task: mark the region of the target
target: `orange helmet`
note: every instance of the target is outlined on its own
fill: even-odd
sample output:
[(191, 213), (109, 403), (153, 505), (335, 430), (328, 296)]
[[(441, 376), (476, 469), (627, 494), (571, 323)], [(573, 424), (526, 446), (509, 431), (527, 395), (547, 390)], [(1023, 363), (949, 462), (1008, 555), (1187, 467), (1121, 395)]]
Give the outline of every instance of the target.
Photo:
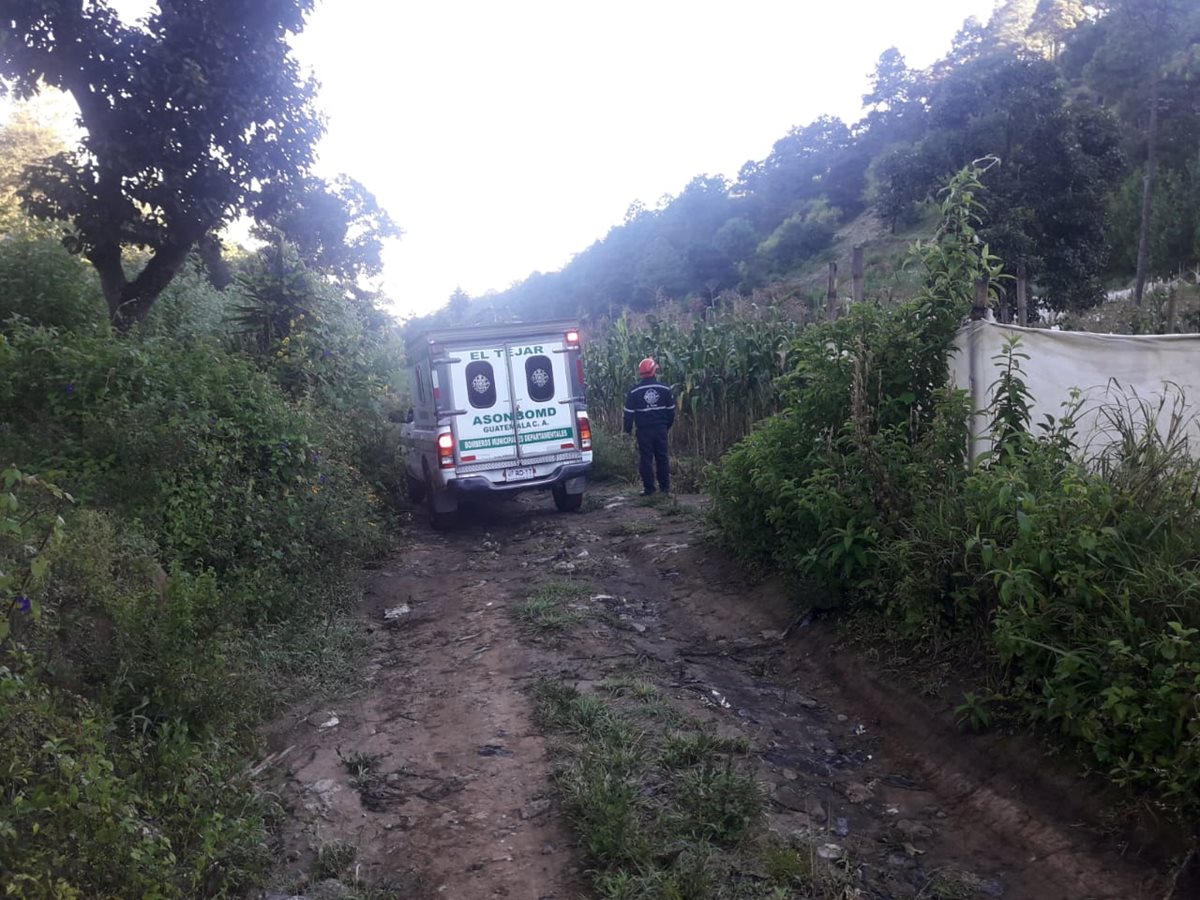
[(640, 362), (638, 368), (639, 375), (643, 377), (655, 375), (658, 368), (657, 364), (653, 358), (647, 357)]

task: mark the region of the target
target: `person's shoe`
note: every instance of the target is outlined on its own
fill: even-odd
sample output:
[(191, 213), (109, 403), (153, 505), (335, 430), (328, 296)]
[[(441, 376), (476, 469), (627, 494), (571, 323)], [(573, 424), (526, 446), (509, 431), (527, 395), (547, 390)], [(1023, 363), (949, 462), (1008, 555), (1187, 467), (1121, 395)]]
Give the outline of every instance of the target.
[(657, 492), (654, 490), (643, 490), (639, 495), (643, 497), (648, 497), (653, 495)]

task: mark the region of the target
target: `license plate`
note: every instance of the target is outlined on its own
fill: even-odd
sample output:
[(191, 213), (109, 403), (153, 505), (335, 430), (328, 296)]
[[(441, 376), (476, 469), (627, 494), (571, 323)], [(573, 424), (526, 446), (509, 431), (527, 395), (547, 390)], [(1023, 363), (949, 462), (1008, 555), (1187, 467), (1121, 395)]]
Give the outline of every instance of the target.
[(534, 477), (535, 471), (535, 467), (521, 467), (517, 468), (507, 469), (503, 471), (503, 477), (505, 481), (510, 481), (526, 479)]

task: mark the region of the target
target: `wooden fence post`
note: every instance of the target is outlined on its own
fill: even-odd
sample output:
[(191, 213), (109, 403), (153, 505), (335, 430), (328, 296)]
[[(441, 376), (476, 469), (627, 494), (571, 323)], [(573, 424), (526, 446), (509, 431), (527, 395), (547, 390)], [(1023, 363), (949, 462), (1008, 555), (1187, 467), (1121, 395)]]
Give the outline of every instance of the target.
[(861, 243), (853, 247), (852, 256), (852, 298), (854, 303), (861, 303), (864, 298), (864, 247)]
[(1018, 324), (1025, 327), (1028, 323), (1027, 298), (1027, 277), (1025, 264), (1022, 262), (1018, 264), (1017, 273), (1016, 291), (1017, 299)]
[(988, 302), (988, 281), (982, 277), (974, 281), (974, 291), (972, 301), (971, 319), (975, 321), (984, 319), (986, 314)]
[(831, 261), (829, 265), (828, 283), (826, 301), (826, 311), (828, 320), (833, 320), (837, 318), (837, 290), (838, 286), (837, 269), (837, 265), (836, 261)]

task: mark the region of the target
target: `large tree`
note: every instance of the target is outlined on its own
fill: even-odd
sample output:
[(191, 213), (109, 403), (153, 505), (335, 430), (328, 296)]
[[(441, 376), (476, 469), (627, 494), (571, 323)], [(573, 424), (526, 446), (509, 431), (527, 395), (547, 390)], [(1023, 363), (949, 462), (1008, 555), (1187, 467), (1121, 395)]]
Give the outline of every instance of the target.
[(0, 208), (14, 207), (18, 190), (26, 181), (28, 169), (63, 151), (65, 145), (63, 139), (51, 126), (41, 122), (26, 109), (21, 108), (15, 111), (0, 130)]
[(1116, 124), (1111, 115), (1082, 101), (1074, 101), (1049, 60), (997, 53), (960, 65), (938, 83), (932, 95), (927, 135), (915, 147), (889, 155), (876, 170), (880, 182), (876, 205), (887, 220), (902, 219), (910, 205), (930, 197), (949, 174), (978, 158), (995, 154), (1003, 163), (987, 173), (988, 207), (978, 233), (1009, 266), (1025, 265), (1053, 307), (1080, 308), (1092, 305), (1101, 295), (1099, 280), (1107, 259), (1106, 224), (1106, 193), (1123, 166)]
[(1057, 58), (1068, 36), (1089, 17), (1087, 7), (1083, 0), (1039, 0), (1027, 30), (1030, 41), (1052, 59)]
[(1030, 49), (1031, 41), (1028, 33), (1036, 11), (1038, 0), (1000, 0), (987, 26), (987, 37), (993, 45), (1009, 50)]
[(749, 162), (741, 168), (735, 191), (745, 198), (756, 227), (767, 232), (809, 202), (823, 196), (849, 214), (857, 213), (858, 200), (864, 188), (867, 161), (853, 151), (853, 136), (849, 127), (838, 118), (822, 115), (806, 126), (795, 127), (775, 143), (770, 154), (760, 162)]
[(398, 238), (404, 233), (366, 187), (349, 176), (341, 175), (330, 182), (311, 176), (300, 180), (295, 190), (268, 191), (259, 210), (262, 236), (270, 238), (273, 230), (295, 245), (307, 266), (344, 282), (351, 289), (364, 277), (376, 276), (382, 271), (385, 240)]
[[(85, 135), (77, 151), (57, 154), (22, 191), (32, 214), (69, 223), (68, 245), (95, 266), (113, 323), (123, 330), (141, 321), (195, 246), (240, 212), (254, 212), (261, 191), (291, 183), (307, 170), (322, 124), (312, 105), (315, 84), (303, 75), (290, 53), (287, 36), (300, 32), (315, 0), (161, 0), (144, 22), (124, 23), (105, 0), (0, 0), (0, 82), (5, 90), (27, 98), (47, 85), (69, 92), (77, 104)], [(134, 247), (145, 264), (130, 275), (125, 268)]]
[[(1195, 151), (1196, 95), (1194, 84), (1200, 76), (1200, 9), (1193, 0), (1108, 0), (1106, 17), (1099, 23), (1104, 38), (1090, 64), (1088, 74), (1092, 87), (1122, 114), (1126, 120), (1138, 123), (1142, 158), (1142, 198), (1136, 262), (1135, 303), (1140, 305), (1150, 272), (1150, 253), (1153, 231), (1155, 184), (1161, 154), (1166, 149), (1179, 155), (1178, 165), (1185, 162)], [(1162, 141), (1164, 125), (1176, 134), (1175, 140)]]

